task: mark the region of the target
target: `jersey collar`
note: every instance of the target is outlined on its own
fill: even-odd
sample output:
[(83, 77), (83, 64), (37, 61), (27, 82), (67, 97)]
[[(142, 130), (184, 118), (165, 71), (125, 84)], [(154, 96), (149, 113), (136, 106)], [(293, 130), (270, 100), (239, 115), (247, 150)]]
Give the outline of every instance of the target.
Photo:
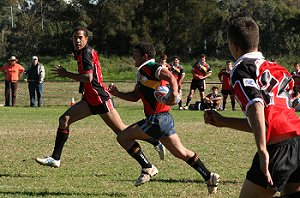
[(137, 70), (139, 70), (145, 65), (151, 62), (155, 62), (155, 59), (151, 59), (145, 62), (141, 65), (139, 66)]
[(261, 52), (249, 52), (251, 53), (247, 53), (241, 56), (235, 63), (236, 66), (238, 62), (239, 64), (242, 60), (247, 58), (248, 59), (265, 59), (265, 58), (262, 54)]

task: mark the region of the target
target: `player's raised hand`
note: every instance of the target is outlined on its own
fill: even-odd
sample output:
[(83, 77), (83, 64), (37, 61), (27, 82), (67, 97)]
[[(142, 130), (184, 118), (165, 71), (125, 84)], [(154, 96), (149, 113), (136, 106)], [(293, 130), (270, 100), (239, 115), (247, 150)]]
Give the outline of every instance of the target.
[(51, 69), (51, 73), (57, 75), (55, 76), (63, 77), (67, 77), (67, 73), (68, 73), (66, 69), (59, 65), (60, 66), (54, 66), (52, 70)]

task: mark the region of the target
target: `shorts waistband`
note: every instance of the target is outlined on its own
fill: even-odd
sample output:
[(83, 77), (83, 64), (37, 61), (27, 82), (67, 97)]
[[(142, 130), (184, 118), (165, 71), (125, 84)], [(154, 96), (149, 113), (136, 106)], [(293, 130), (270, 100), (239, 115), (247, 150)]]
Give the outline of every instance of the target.
[(272, 148), (286, 145), (293, 142), (299, 142), (300, 140), (300, 136), (296, 136), (294, 137), (293, 137), (289, 139), (285, 140), (281, 142), (276, 143), (271, 145), (268, 145), (267, 148)]

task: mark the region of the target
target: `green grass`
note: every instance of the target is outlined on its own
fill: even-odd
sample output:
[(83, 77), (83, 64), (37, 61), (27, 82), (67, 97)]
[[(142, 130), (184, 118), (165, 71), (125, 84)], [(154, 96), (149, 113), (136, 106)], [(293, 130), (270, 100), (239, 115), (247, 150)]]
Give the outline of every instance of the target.
[[(139, 174), (139, 166), (118, 144), (113, 133), (98, 116), (92, 116), (76, 123), (71, 126), (71, 134), (63, 153), (61, 167), (57, 169), (41, 166), (34, 162), (34, 158), (43, 156), (52, 152), (57, 124), (59, 116), (65, 111), (67, 107), (49, 107), (40, 109), (23, 107), (11, 108), (0, 107), (1, 119), (0, 133), (2, 141), (1, 147), (2, 155), (0, 159), (0, 197), (127, 197), (207, 197), (207, 191), (202, 177), (185, 163), (174, 157), (168, 152), (165, 161), (160, 161), (157, 154), (149, 144), (141, 142), (142, 147), (149, 160), (156, 165), (160, 172), (149, 183), (137, 188), (132, 185)], [(211, 171), (219, 173), (222, 180), (218, 194), (213, 197), (237, 197), (239, 191), (255, 150), (254, 141), (252, 135), (227, 129), (220, 129), (204, 124), (203, 119), (203, 112), (197, 111), (179, 111), (174, 107), (172, 113), (175, 120), (176, 129), (183, 143), (186, 147), (195, 151), (200, 150), (200, 158)], [(139, 120), (144, 117), (141, 107), (130, 107), (124, 108), (120, 106), (118, 110), (125, 123), (129, 124)], [(233, 112), (229, 111), (223, 113), (239, 117), (243, 114), (239, 111)]]

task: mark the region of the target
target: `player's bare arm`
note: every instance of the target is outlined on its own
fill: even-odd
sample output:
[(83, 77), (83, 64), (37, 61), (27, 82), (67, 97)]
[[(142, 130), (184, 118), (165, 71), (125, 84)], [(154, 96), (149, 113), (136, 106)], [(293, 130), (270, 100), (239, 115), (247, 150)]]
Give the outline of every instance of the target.
[(69, 72), (64, 68), (61, 66), (54, 66), (54, 67), (51, 71), (51, 73), (56, 75), (60, 77), (67, 77), (80, 82), (91, 82), (93, 80), (93, 76), (92, 73), (88, 74), (81, 74)]
[(206, 110), (204, 113), (204, 120), (206, 124), (210, 124), (217, 127), (223, 127), (230, 128), (241, 131), (246, 132), (252, 133), (252, 130), (246, 118), (242, 118), (226, 117), (222, 116), (221, 114), (214, 110)]
[(112, 83), (110, 84), (108, 89), (111, 94), (122, 99), (129, 101), (135, 102), (139, 100), (140, 98), (139, 90), (137, 86), (137, 84), (135, 87), (133, 91), (129, 92), (120, 92), (115, 84)]
[(266, 177), (269, 184), (273, 186), (273, 182), (270, 173), (268, 169), (269, 163), (269, 155), (267, 150), (266, 135), (266, 129), (264, 113), (264, 106), (261, 102), (257, 102), (248, 107), (247, 112), (249, 121), (254, 134), (258, 152), (260, 160), (260, 168)]

